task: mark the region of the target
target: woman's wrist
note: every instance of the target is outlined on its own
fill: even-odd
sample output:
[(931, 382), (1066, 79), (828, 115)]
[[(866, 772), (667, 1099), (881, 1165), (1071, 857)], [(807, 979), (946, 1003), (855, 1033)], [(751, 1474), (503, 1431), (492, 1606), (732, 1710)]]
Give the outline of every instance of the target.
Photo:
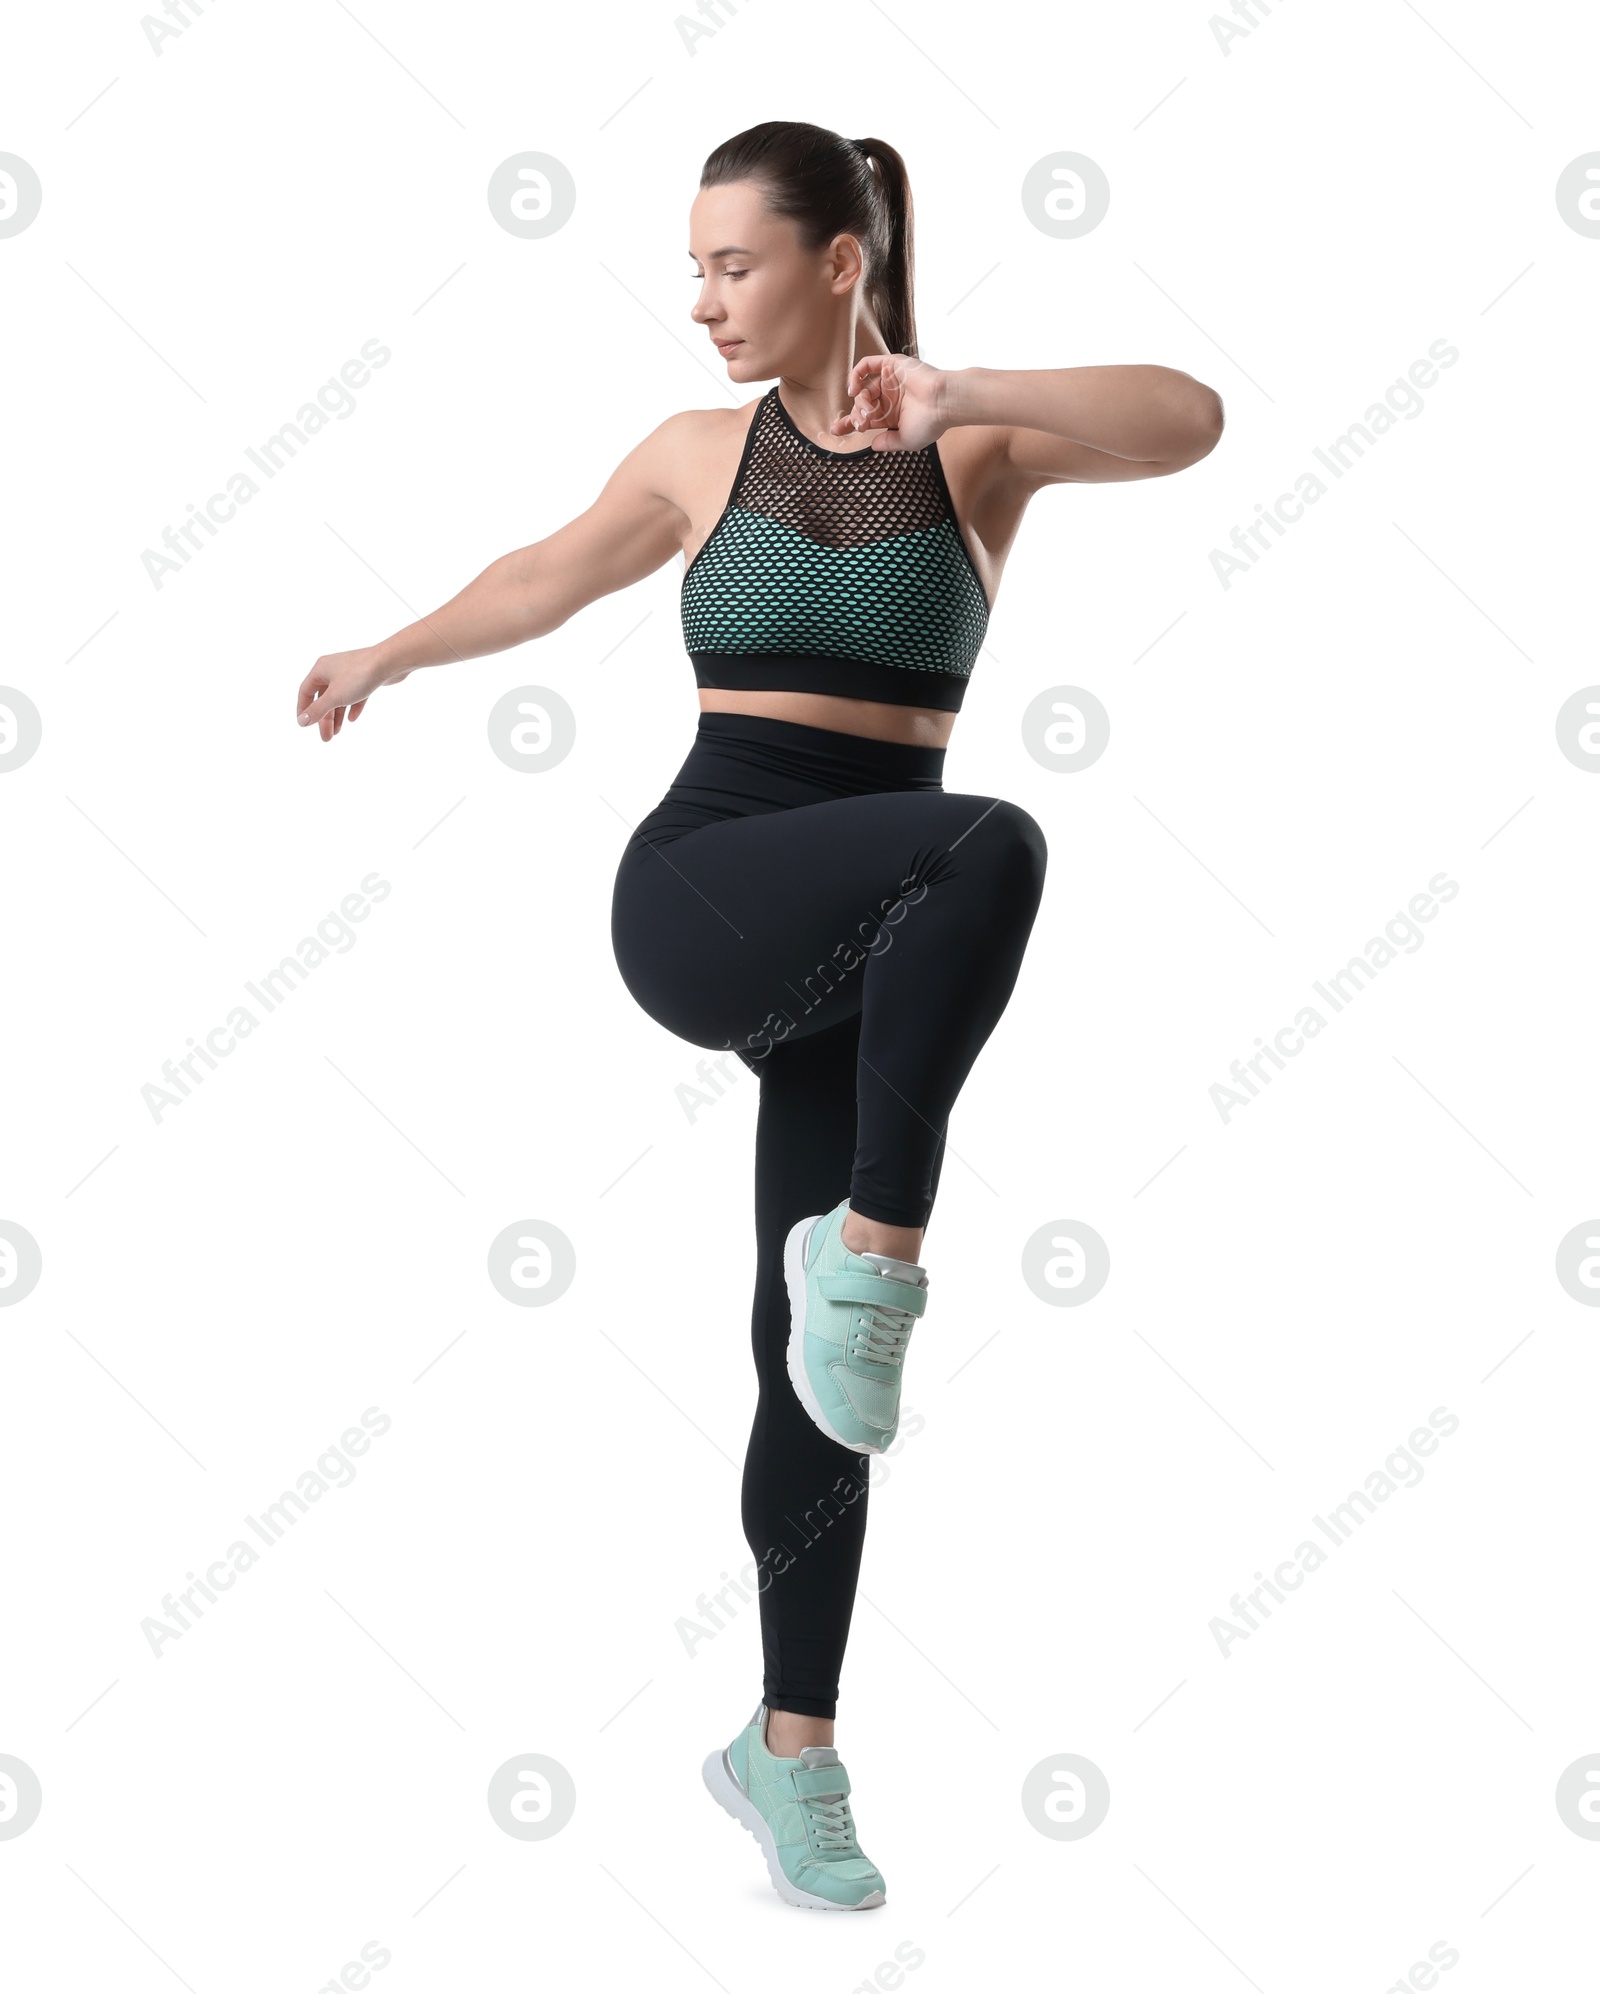
[(448, 662), (447, 648), (426, 623), (419, 621), (394, 633), (371, 648), (372, 660), (386, 675), (398, 671), (409, 671)]
[(974, 367), (942, 370), (936, 407), (940, 418), (948, 428), (985, 422), (988, 418), (981, 412), (983, 388), (982, 379), (990, 370)]

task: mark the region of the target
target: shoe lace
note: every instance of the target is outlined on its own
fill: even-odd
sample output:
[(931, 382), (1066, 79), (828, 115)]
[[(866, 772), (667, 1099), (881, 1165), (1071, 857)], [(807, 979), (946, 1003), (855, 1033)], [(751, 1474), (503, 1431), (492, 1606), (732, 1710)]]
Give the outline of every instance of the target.
[(832, 1799), (813, 1799), (806, 1804), (813, 1846), (820, 1854), (839, 1855), (859, 1854), (847, 1796), (842, 1794)]
[(911, 1311), (882, 1303), (861, 1306), (858, 1318), (857, 1352), (867, 1361), (887, 1365), (901, 1365), (916, 1319)]

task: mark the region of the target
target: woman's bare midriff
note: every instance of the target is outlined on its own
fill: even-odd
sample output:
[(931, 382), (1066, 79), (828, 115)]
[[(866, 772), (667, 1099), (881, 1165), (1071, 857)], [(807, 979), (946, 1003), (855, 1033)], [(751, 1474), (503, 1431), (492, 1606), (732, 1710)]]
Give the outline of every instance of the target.
[(945, 748), (957, 717), (953, 712), (831, 695), (773, 690), (700, 689), (698, 694), (701, 711), (751, 714), (781, 719), (796, 724), (918, 746)]

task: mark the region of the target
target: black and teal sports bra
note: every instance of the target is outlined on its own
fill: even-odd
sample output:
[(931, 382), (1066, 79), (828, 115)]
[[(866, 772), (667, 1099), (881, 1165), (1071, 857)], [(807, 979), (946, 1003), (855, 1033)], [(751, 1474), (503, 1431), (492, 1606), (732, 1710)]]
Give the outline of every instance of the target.
[(936, 440), (918, 451), (831, 451), (803, 436), (784, 407), (775, 384), (756, 407), (725, 510), (684, 574), (679, 598), (684, 641), (701, 688), (795, 690), (958, 712), (986, 631), (990, 605), (954, 511)]

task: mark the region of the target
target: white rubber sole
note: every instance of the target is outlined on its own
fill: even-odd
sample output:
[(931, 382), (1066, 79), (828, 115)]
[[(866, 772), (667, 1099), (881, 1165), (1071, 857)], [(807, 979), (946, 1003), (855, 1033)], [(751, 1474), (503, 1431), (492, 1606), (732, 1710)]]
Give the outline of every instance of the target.
[(714, 1799), (736, 1821), (749, 1830), (763, 1850), (772, 1884), (784, 1901), (797, 1907), (833, 1911), (858, 1911), (881, 1906), (887, 1901), (883, 1890), (871, 1892), (857, 1904), (840, 1904), (801, 1889), (787, 1877), (778, 1859), (777, 1846), (766, 1821), (738, 1783), (725, 1749), (712, 1751), (703, 1762), (703, 1781)]
[(791, 1307), (791, 1327), (786, 1356), (788, 1374), (798, 1399), (818, 1429), (835, 1444), (854, 1454), (878, 1455), (884, 1452), (883, 1446), (865, 1442), (858, 1444), (842, 1440), (829, 1422), (815, 1394), (804, 1363), (803, 1347), (807, 1312), (806, 1279), (806, 1252), (812, 1230), (827, 1214), (797, 1221), (787, 1235), (784, 1254), (785, 1277)]

